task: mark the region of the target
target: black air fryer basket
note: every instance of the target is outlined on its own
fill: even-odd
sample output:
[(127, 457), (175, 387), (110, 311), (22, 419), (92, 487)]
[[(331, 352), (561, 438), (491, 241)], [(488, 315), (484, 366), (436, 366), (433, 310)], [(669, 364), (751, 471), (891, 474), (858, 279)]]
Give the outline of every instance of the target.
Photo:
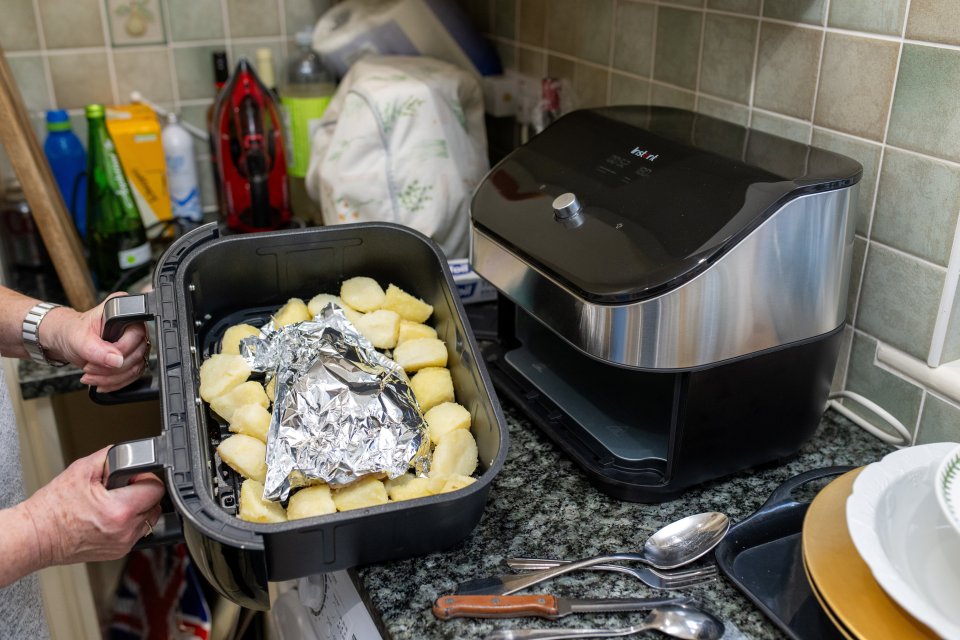
[[(112, 486), (143, 470), (163, 470), (168, 490), (191, 554), (202, 573), (224, 596), (247, 608), (268, 608), (267, 581), (279, 581), (371, 563), (419, 555), (449, 547), (466, 537), (479, 521), (493, 479), (503, 465), (508, 442), (504, 419), (443, 255), (434, 243), (414, 230), (391, 224), (364, 224), (223, 237), (213, 223), (198, 229), (175, 242), (160, 260), (154, 275), (154, 291), (145, 295), (116, 298), (107, 303), (105, 337), (117, 336), (128, 322), (156, 319), (159, 387), (164, 423), (161, 436), (114, 446), (109, 458)], [(456, 492), (278, 524), (253, 524), (237, 518), (240, 477), (220, 462), (215, 446), (230, 432), (199, 399), (199, 367), (205, 357), (215, 352), (225, 329), (242, 321), (260, 325), (291, 297), (309, 298), (320, 292), (337, 293), (343, 279), (360, 275), (396, 285), (435, 306), (430, 322), (447, 345), (457, 401), (471, 412), (480, 461), (478, 480)], [(142, 399), (155, 395), (142, 389), (97, 397), (102, 403)]]

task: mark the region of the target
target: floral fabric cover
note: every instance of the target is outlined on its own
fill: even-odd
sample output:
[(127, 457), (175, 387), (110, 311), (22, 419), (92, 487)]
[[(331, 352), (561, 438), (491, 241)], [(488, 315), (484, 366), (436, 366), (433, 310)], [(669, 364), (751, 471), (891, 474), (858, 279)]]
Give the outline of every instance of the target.
[(467, 257), (470, 197), (488, 169), (482, 90), (475, 75), (447, 63), (427, 57), (367, 56), (356, 62), (345, 77), (313, 134), (311, 158), (306, 180), (309, 194), (321, 204), (325, 225), (371, 221), (390, 221), (411, 227), (436, 240), (449, 258)]

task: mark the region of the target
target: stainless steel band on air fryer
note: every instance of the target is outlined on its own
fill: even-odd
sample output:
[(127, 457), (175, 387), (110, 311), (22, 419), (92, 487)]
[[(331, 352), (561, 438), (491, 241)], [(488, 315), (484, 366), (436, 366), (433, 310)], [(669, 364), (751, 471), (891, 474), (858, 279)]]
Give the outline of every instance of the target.
[(474, 227), (472, 253), (473, 268), (526, 311), (586, 354), (622, 366), (649, 369), (693, 368), (818, 336), (837, 328), (844, 321), (855, 226), (850, 204), (855, 198), (854, 188), (808, 195), (790, 201), (708, 269), (682, 285), (659, 296), (631, 304), (619, 305), (595, 304), (583, 299), (482, 231)]

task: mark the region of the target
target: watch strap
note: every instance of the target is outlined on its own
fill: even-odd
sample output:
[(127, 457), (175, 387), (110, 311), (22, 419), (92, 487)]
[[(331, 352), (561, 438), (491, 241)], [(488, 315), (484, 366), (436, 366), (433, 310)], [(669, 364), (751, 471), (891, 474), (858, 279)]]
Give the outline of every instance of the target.
[(55, 361), (48, 358), (40, 342), (39, 335), (40, 326), (47, 313), (53, 309), (62, 305), (44, 302), (36, 305), (27, 312), (22, 324), (22, 341), (25, 349), (34, 361), (54, 366), (64, 366), (65, 363)]

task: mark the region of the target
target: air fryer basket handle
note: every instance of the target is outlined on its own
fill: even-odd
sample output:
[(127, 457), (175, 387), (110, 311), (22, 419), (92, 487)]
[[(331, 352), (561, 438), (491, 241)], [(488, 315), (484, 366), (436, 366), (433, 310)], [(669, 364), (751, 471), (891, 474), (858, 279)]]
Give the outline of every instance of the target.
[[(104, 306), (103, 340), (114, 342), (120, 339), (126, 327), (132, 324), (153, 319), (151, 294), (117, 296), (109, 299)], [(96, 403), (106, 405), (120, 404), (155, 399), (160, 395), (157, 377), (148, 373), (129, 385), (117, 391), (106, 393), (100, 393), (92, 386), (90, 390), (90, 398)]]
[[(127, 485), (134, 476), (144, 473), (162, 470), (163, 466), (158, 457), (157, 442), (155, 437), (127, 442), (112, 446), (108, 451), (103, 473), (104, 483), (107, 489), (114, 489)], [(171, 511), (162, 513), (157, 523), (153, 528), (153, 533), (134, 545), (138, 548), (168, 544), (183, 540), (183, 535), (181, 523), (176, 513)]]
[(807, 483), (832, 476), (839, 475), (853, 470), (855, 466), (833, 466), (810, 470), (788, 479), (775, 490), (764, 504), (759, 511), (773, 510), (785, 505), (797, 504), (797, 501), (791, 496), (794, 491)]

